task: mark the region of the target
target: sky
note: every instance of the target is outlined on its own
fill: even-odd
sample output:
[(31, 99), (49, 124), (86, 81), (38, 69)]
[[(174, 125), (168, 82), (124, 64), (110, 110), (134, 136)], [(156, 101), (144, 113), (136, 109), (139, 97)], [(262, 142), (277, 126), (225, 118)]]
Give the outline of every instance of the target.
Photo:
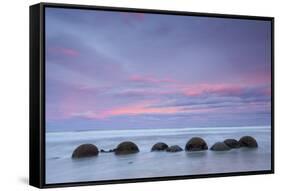
[(47, 131), (81, 130), (88, 129), (104, 129), (177, 128), (227, 126), (247, 126), (270, 125), (271, 105), (270, 101), (271, 93), (271, 26), (269, 21), (248, 20), (204, 17), (115, 12), (59, 8), (46, 8), (46, 103), (46, 115)]

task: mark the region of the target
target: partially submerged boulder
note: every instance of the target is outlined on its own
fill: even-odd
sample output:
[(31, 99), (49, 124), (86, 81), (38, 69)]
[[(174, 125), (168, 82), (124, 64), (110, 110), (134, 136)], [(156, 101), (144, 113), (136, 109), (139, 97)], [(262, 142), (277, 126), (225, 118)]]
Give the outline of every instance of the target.
[(159, 143), (154, 144), (152, 148), (151, 147), (151, 151), (165, 151), (168, 147), (168, 145), (167, 144), (162, 142), (157, 142)]
[(250, 136), (244, 136), (240, 138), (239, 142), (242, 148), (243, 147), (254, 148), (258, 147), (258, 145), (256, 139)]
[(232, 149), (240, 148), (240, 143), (235, 139), (228, 139), (224, 140), (224, 143), (229, 147)]
[(210, 149), (210, 150), (217, 151), (226, 151), (232, 149), (223, 142), (216, 142)]
[(188, 151), (198, 151), (207, 150), (208, 148), (207, 144), (202, 138), (198, 137), (194, 137), (190, 139), (187, 143), (185, 147), (185, 150)]
[(79, 146), (73, 151), (72, 158), (75, 159), (79, 158), (90, 157), (97, 156), (99, 154), (99, 150), (98, 149), (95, 145), (91, 144), (83, 144)]
[(174, 145), (169, 147), (165, 150), (168, 152), (179, 152), (184, 150), (181, 148), (181, 147), (177, 145)]
[(124, 142), (123, 142), (118, 145), (116, 149), (114, 149), (115, 154), (117, 155), (130, 154), (137, 153), (139, 152), (139, 148), (138, 147), (135, 143), (128, 141)]

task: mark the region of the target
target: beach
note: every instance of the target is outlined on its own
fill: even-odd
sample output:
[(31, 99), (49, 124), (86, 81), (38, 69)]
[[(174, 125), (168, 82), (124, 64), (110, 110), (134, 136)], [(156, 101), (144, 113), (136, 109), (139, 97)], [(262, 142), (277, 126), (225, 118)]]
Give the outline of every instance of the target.
[[(60, 132), (46, 132), (46, 184), (59, 183), (109, 180), (172, 176), (221, 173), (266, 170), (270, 170), (271, 166), (271, 131), (270, 126), (251, 126), (247, 127), (200, 127), (178, 128), (161, 129), (109, 130), (76, 131)], [(188, 152), (184, 151), (175, 153), (161, 152), (151, 152), (151, 147), (158, 142), (164, 142), (169, 145), (178, 145), (184, 149), (188, 140), (194, 136), (201, 137), (207, 142), (209, 148), (216, 142), (229, 138), (238, 139), (246, 135), (254, 136), (258, 143), (258, 148), (252, 149), (247, 148), (233, 149), (229, 151), (213, 151), (209, 150), (196, 152)], [(116, 155), (113, 153), (101, 153), (96, 157), (74, 160), (71, 157), (73, 150), (78, 146), (85, 143), (90, 143), (95, 145), (100, 149), (109, 150), (114, 148), (123, 141), (132, 141), (138, 145), (140, 152), (128, 155)]]

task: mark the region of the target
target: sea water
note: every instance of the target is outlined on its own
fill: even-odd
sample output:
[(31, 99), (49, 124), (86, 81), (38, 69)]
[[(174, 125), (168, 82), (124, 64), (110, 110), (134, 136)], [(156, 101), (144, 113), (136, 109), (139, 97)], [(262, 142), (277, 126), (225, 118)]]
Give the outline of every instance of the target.
[[(235, 172), (239, 172), (265, 170), (270, 170), (271, 166), (271, 133), (270, 126), (260, 126), (254, 127), (220, 127), (190, 128), (150, 129), (126, 130), (102, 130), (84, 131), (62, 132), (50, 132), (46, 133), (46, 183), (50, 184), (55, 183), (64, 183), (90, 181), (113, 180), (154, 177), (173, 176)], [(152, 146), (158, 142), (164, 142), (169, 145), (178, 145), (184, 149), (185, 145), (189, 139), (195, 136), (202, 137), (207, 143), (210, 148), (215, 142), (230, 138), (238, 139), (246, 134), (255, 137), (258, 143), (258, 149), (251, 149), (243, 148), (217, 152), (208, 150), (197, 152), (179, 152), (175, 153), (161, 152), (150, 152)], [(100, 149), (109, 150), (114, 148), (123, 141), (134, 141), (138, 146), (141, 152), (134, 154), (117, 156), (112, 153), (99, 153), (98, 157), (89, 158), (77, 160), (72, 160), (71, 156), (74, 149), (81, 144), (88, 143), (94, 144)]]

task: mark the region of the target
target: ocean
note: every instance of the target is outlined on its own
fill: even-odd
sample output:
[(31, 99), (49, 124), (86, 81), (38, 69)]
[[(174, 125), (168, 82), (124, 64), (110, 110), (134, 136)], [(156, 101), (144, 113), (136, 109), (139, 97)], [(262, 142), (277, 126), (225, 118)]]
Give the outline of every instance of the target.
[[(83, 131), (61, 132), (46, 132), (46, 184), (92, 181), (157, 177), (220, 173), (233, 172), (239, 172), (263, 170), (270, 170), (271, 166), (271, 131), (270, 126), (251, 126), (247, 127), (216, 127), (153, 129), (123, 130), (103, 130)], [(169, 145), (178, 145), (184, 149), (186, 144), (189, 139), (195, 136), (202, 137), (207, 143), (210, 148), (215, 142), (230, 138), (238, 139), (246, 135), (252, 136), (257, 140), (259, 148), (255, 149), (251, 149), (243, 148), (217, 152), (209, 150), (197, 152), (179, 152), (175, 153), (161, 152), (150, 152), (151, 147), (158, 142), (164, 142)], [(117, 156), (112, 153), (101, 153), (96, 157), (77, 160), (72, 160), (71, 156), (74, 149), (81, 144), (88, 143), (94, 144), (100, 149), (108, 150), (114, 148), (123, 141), (132, 141), (138, 145), (140, 152), (136, 154)]]

